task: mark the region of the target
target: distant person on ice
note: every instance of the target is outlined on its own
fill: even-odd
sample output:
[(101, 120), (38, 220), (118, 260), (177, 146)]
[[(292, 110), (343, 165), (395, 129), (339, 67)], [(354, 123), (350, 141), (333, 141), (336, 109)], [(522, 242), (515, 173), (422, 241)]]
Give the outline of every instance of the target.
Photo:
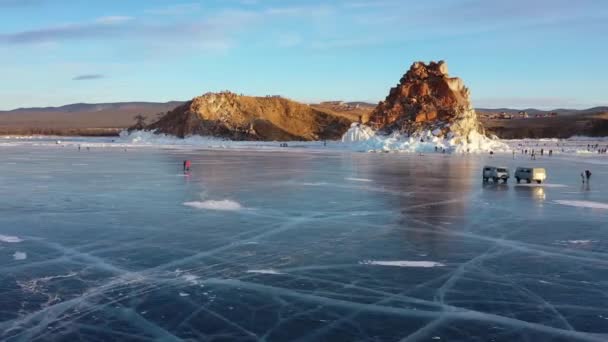
[(191, 167), (191, 161), (189, 160), (185, 160), (183, 163), (183, 171), (185, 172), (190, 171)]
[(589, 182), (591, 175), (592, 175), (590, 171), (588, 170), (585, 171), (585, 175), (587, 182)]
[(580, 176), (581, 176), (582, 183), (585, 184), (585, 175), (583, 171)]

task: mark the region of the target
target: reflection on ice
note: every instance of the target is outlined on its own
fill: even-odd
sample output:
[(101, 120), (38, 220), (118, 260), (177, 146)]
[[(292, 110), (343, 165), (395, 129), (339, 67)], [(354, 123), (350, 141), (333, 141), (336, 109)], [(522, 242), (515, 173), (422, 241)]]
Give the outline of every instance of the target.
[(519, 187), (523, 187), (542, 188), (563, 188), (567, 187), (567, 185), (561, 184), (542, 183), (540, 184), (518, 184), (515, 186)]
[(514, 187), (517, 193), (534, 199), (537, 201), (542, 201), (546, 200), (546, 192), (544, 187), (538, 186), (521, 186), (519, 185)]

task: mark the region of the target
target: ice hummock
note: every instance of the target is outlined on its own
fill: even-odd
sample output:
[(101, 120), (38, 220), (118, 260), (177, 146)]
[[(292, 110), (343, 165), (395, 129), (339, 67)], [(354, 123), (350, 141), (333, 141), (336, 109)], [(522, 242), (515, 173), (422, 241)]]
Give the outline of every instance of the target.
[(506, 152), (511, 151), (511, 147), (495, 137), (490, 138), (476, 131), (472, 131), (467, 137), (462, 137), (449, 133), (443, 138), (439, 129), (422, 131), (411, 135), (396, 132), (389, 135), (381, 135), (376, 133), (372, 128), (362, 124), (353, 124), (343, 137), (343, 142), (349, 144), (352, 149), (360, 151), (383, 151), (416, 152), (414, 153), (441, 151), (461, 153)]
[(349, 143), (364, 141), (368, 140), (374, 137), (377, 133), (370, 127), (357, 123), (353, 123), (348, 131), (344, 134), (342, 138), (342, 142)]

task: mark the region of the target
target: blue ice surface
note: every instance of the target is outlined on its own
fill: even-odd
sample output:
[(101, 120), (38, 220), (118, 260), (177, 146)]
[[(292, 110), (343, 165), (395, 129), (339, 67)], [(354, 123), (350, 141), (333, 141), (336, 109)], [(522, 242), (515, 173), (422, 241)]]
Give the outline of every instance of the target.
[[(553, 156), (531, 161), (521, 156), (467, 156), (399, 154), (137, 149), (94, 148), (89, 151), (68, 147), (38, 146), (3, 146), (0, 155), (0, 341), (194, 340), (343, 341), (358, 340), (397, 341), (608, 341), (608, 209), (608, 164), (605, 159)], [(482, 184), (481, 169), (483, 165), (545, 167), (550, 175), (546, 185)], [(593, 173), (590, 184), (581, 185), (580, 172), (589, 168)], [(181, 162), (192, 159), (193, 171), (184, 175)]]

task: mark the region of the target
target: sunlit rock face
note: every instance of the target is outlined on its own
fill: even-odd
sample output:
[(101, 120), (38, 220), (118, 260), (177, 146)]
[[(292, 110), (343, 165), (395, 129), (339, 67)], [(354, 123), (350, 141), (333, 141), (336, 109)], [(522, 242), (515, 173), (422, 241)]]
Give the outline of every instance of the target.
[(239, 95), (229, 92), (220, 93), (207, 93), (194, 99), (175, 109), (147, 128), (154, 131), (180, 137), (184, 137), (196, 135), (218, 137), (236, 140), (288, 141), (293, 140), (305, 141), (314, 140), (337, 140), (348, 130), (351, 122), (344, 118), (322, 111), (313, 108), (307, 105), (277, 96), (256, 97)]
[(458, 137), (467, 138), (471, 133), (481, 131), (476, 114), (470, 101), (470, 93), (461, 78), (449, 77), (447, 64), (443, 61), (426, 63), (422, 62), (414, 62), (409, 70), (401, 79), (399, 84), (390, 90), (389, 94), (384, 101), (379, 104), (370, 117), (370, 124), (384, 133), (392, 133), (397, 132), (409, 134), (425, 131), (432, 131), (443, 137)]

